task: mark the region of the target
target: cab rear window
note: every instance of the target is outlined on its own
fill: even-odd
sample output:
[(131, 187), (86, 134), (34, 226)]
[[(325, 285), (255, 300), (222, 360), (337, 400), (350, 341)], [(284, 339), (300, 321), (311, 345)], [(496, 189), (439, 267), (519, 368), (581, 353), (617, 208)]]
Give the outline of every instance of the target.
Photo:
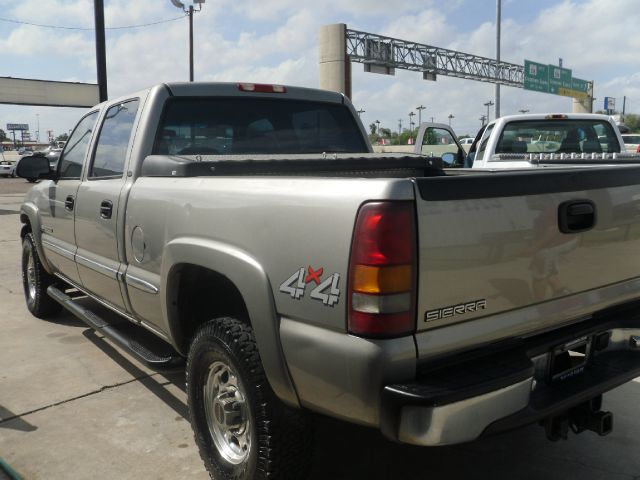
[(566, 120), (536, 120), (516, 121), (506, 124), (496, 146), (495, 153), (499, 154), (516, 153), (578, 153), (603, 153), (620, 152), (620, 147), (617, 137), (610, 124), (603, 120), (564, 119)]
[(276, 99), (242, 98), (230, 97), (226, 98), (173, 98), (167, 102), (154, 144), (153, 153), (160, 155), (208, 155), (253, 154), (318, 153), (327, 152), (368, 152), (360, 130), (347, 107), (341, 104)]

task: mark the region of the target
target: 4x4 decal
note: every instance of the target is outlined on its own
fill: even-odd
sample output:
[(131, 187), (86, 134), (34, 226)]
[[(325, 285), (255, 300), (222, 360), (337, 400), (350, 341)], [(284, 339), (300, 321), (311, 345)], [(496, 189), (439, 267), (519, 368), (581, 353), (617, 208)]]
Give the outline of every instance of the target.
[(321, 301), (324, 304), (332, 307), (339, 301), (340, 291), (338, 287), (341, 274), (333, 273), (324, 280), (320, 280), (324, 272), (323, 267), (316, 269), (308, 265), (308, 269), (302, 267), (294, 272), (291, 276), (280, 285), (279, 291), (288, 294), (295, 299), (301, 299), (304, 295), (306, 286), (312, 282), (316, 284), (310, 294), (310, 298)]

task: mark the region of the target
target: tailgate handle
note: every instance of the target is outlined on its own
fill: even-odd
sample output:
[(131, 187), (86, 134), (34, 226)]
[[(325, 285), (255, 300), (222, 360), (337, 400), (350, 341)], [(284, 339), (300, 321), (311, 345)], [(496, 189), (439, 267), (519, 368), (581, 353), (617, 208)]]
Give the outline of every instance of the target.
[(596, 223), (596, 207), (593, 201), (587, 200), (575, 200), (562, 203), (559, 207), (558, 216), (559, 228), (562, 233), (576, 233), (586, 231), (592, 229)]

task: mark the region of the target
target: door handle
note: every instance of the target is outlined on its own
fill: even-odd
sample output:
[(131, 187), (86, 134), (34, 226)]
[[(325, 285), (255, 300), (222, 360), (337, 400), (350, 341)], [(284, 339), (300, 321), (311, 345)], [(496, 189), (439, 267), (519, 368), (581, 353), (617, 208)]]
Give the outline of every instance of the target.
[(65, 209), (69, 211), (73, 211), (75, 200), (73, 196), (71, 195), (70, 195), (66, 197), (64, 205), (65, 205)]
[(112, 216), (113, 205), (111, 201), (107, 200), (103, 200), (101, 203), (100, 208), (100, 214), (101, 218), (106, 219), (110, 219)]
[(565, 202), (559, 205), (558, 216), (559, 228), (562, 233), (576, 233), (586, 231), (591, 229), (595, 226), (597, 218), (595, 203), (589, 200), (574, 200)]

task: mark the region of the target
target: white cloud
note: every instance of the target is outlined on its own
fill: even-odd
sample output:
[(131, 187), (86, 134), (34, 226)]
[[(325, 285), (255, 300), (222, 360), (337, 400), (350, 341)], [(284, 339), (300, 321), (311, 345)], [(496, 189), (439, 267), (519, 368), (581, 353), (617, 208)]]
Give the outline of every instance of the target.
[[(318, 32), (322, 24), (344, 22), (351, 28), (491, 57), (495, 55), (495, 28), (492, 8), (470, 29), (460, 30), (459, 20), (461, 0), (413, 0), (391, 3), (386, 0), (323, 0), (312, 2), (293, 0), (246, 0), (242, 2), (220, 0), (205, 3), (202, 11), (194, 15), (196, 80), (282, 83), (318, 87)], [(554, 64), (560, 56), (577, 77), (596, 80), (596, 97), (628, 95), (630, 108), (640, 111), (640, 70), (636, 55), (640, 48), (640, 36), (635, 33), (638, 25), (637, 0), (589, 0), (579, 1), (562, 0), (528, 20), (509, 18), (509, 11), (518, 8), (518, 2), (504, 3), (502, 28), (502, 60), (520, 64), (525, 58)], [(494, 85), (440, 76), (436, 82), (423, 81), (419, 73), (397, 71), (395, 77), (365, 74), (360, 64), (352, 65), (354, 104), (366, 110), (362, 117), (365, 125), (377, 120), (396, 127), (400, 117), (406, 126), (409, 111), (421, 104), (427, 106), (422, 118), (447, 121), (447, 115), (454, 114), (453, 126), (462, 133), (473, 133), (480, 125), (479, 116), (487, 111), (483, 104), (494, 96)], [(115, 97), (161, 82), (184, 81), (188, 78), (188, 27), (185, 19), (140, 29), (107, 31), (107, 61), (110, 96)], [(42, 78), (48, 75), (53, 79), (95, 82), (95, 46), (93, 32), (42, 29), (3, 23), (0, 33), (0, 50), (5, 52), (5, 75)], [(20, 2), (0, 0), (3, 16), (40, 23), (93, 27), (93, 2), (89, 0), (24, 0)], [(105, 0), (106, 27), (147, 23), (182, 15), (168, 0)], [(514, 113), (522, 107), (534, 112), (571, 110), (571, 99), (502, 87), (502, 114)], [(0, 107), (0, 119), (20, 121), (16, 112), (27, 107)], [(69, 109), (60, 120), (60, 130), (71, 128), (66, 119), (80, 116), (80, 110)]]

